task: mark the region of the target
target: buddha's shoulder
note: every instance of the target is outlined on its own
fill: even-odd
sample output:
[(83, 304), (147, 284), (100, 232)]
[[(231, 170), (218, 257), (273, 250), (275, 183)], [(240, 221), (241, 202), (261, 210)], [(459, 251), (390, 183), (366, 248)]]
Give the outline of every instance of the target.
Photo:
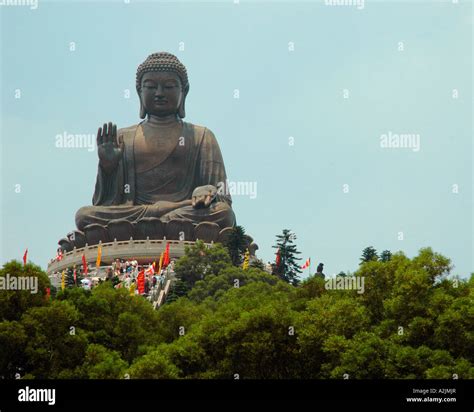
[(214, 134), (208, 127), (191, 123), (187, 122), (187, 124), (193, 128), (195, 132), (194, 135), (199, 139), (211, 140), (215, 140), (216, 139)]
[[(202, 125), (194, 124), (186, 121), (187, 126), (194, 131), (194, 136), (197, 141), (202, 141), (212, 143), (216, 142), (216, 138), (214, 134), (208, 127)], [(141, 124), (138, 123), (133, 125), (126, 127), (118, 129), (117, 135), (132, 135), (136, 132), (137, 128)]]
[(118, 129), (117, 133), (118, 135), (122, 134), (133, 133), (135, 132), (139, 124), (138, 123), (127, 127), (126, 127)]

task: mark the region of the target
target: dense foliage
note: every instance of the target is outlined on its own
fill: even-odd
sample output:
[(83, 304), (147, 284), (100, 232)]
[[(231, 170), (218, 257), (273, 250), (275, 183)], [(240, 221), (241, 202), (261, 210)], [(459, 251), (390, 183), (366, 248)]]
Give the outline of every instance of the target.
[(14, 260), (0, 269), (0, 276), (39, 276), (38, 294), (25, 291), (0, 291), (0, 377), (13, 378), (17, 375), (28, 378), (237, 378), (387, 378), (473, 378), (474, 331), (474, 276), (467, 280), (446, 279), (450, 269), (450, 260), (427, 248), (411, 259), (398, 252), (383, 260), (367, 259), (352, 276), (364, 277), (364, 294), (353, 290), (327, 290), (322, 276), (313, 276), (294, 286), (255, 267), (246, 270), (233, 266), (226, 248), (218, 244), (209, 249), (198, 243), (175, 266), (180, 278), (180, 294), (156, 311), (143, 297), (130, 295), (125, 289), (114, 289), (109, 281), (89, 291), (72, 286), (47, 298), (48, 279), (38, 266), (30, 264), (24, 266)]

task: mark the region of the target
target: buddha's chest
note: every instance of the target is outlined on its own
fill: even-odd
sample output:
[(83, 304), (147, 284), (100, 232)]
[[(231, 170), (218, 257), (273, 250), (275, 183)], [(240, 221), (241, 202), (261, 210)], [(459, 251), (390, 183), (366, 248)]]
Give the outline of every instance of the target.
[(181, 128), (170, 128), (163, 130), (152, 130), (144, 128), (139, 128), (134, 140), (134, 147), (135, 167), (137, 172), (144, 172), (156, 167), (166, 162), (168, 166), (175, 166), (179, 168), (179, 164), (185, 161), (183, 148), (184, 144), (184, 140)]

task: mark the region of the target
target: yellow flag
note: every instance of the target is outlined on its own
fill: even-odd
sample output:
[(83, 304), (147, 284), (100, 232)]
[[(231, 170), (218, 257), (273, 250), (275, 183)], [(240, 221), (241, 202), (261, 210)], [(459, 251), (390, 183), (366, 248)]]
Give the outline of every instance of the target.
[(63, 269), (62, 273), (61, 284), (61, 290), (64, 290), (65, 288), (65, 272)]
[(162, 272), (161, 271), (163, 262), (164, 254), (163, 252), (160, 257), (159, 264), (159, 266), (158, 273)]
[(249, 267), (249, 262), (250, 254), (248, 249), (247, 249), (244, 256), (243, 269), (243, 270), (247, 270)]
[(96, 265), (97, 268), (100, 267), (101, 259), (101, 250), (102, 248), (100, 243), (98, 247), (98, 252), (97, 256)]

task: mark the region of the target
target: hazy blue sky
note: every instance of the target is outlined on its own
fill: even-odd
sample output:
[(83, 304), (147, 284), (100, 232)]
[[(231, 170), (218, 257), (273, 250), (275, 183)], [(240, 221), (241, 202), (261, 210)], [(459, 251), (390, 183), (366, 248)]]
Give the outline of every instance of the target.
[[(45, 268), (49, 259), (56, 254), (57, 241), (73, 228), (76, 209), (91, 203), (98, 161), (96, 148), (56, 148), (57, 134), (95, 134), (99, 125), (110, 120), (123, 127), (138, 123), (139, 106), (135, 88), (135, 69), (151, 52), (164, 51), (175, 53), (187, 67), (191, 86), (186, 105), (187, 121), (209, 127), (216, 135), (223, 154), (229, 180), (257, 182), (257, 197), (233, 196), (236, 217), (261, 247), (257, 255), (266, 261), (274, 259), (274, 237), (285, 227), (294, 230), (302, 258), (312, 257), (314, 271), (318, 262), (324, 262), (326, 274), (356, 269), (361, 250), (368, 245), (394, 251), (403, 250), (410, 258), (426, 245), (453, 259), (454, 273), (464, 276), (473, 271), (472, 66), (472, 6), (469, 1), (365, 1), (364, 7), (325, 5), (324, 1), (314, 2), (209, 2), (39, 1), (38, 8), (1, 6), (1, 234), (1, 263), (13, 258), (20, 259), (26, 246), (31, 260)], [(381, 148), (382, 134), (419, 134), (419, 148)]]

